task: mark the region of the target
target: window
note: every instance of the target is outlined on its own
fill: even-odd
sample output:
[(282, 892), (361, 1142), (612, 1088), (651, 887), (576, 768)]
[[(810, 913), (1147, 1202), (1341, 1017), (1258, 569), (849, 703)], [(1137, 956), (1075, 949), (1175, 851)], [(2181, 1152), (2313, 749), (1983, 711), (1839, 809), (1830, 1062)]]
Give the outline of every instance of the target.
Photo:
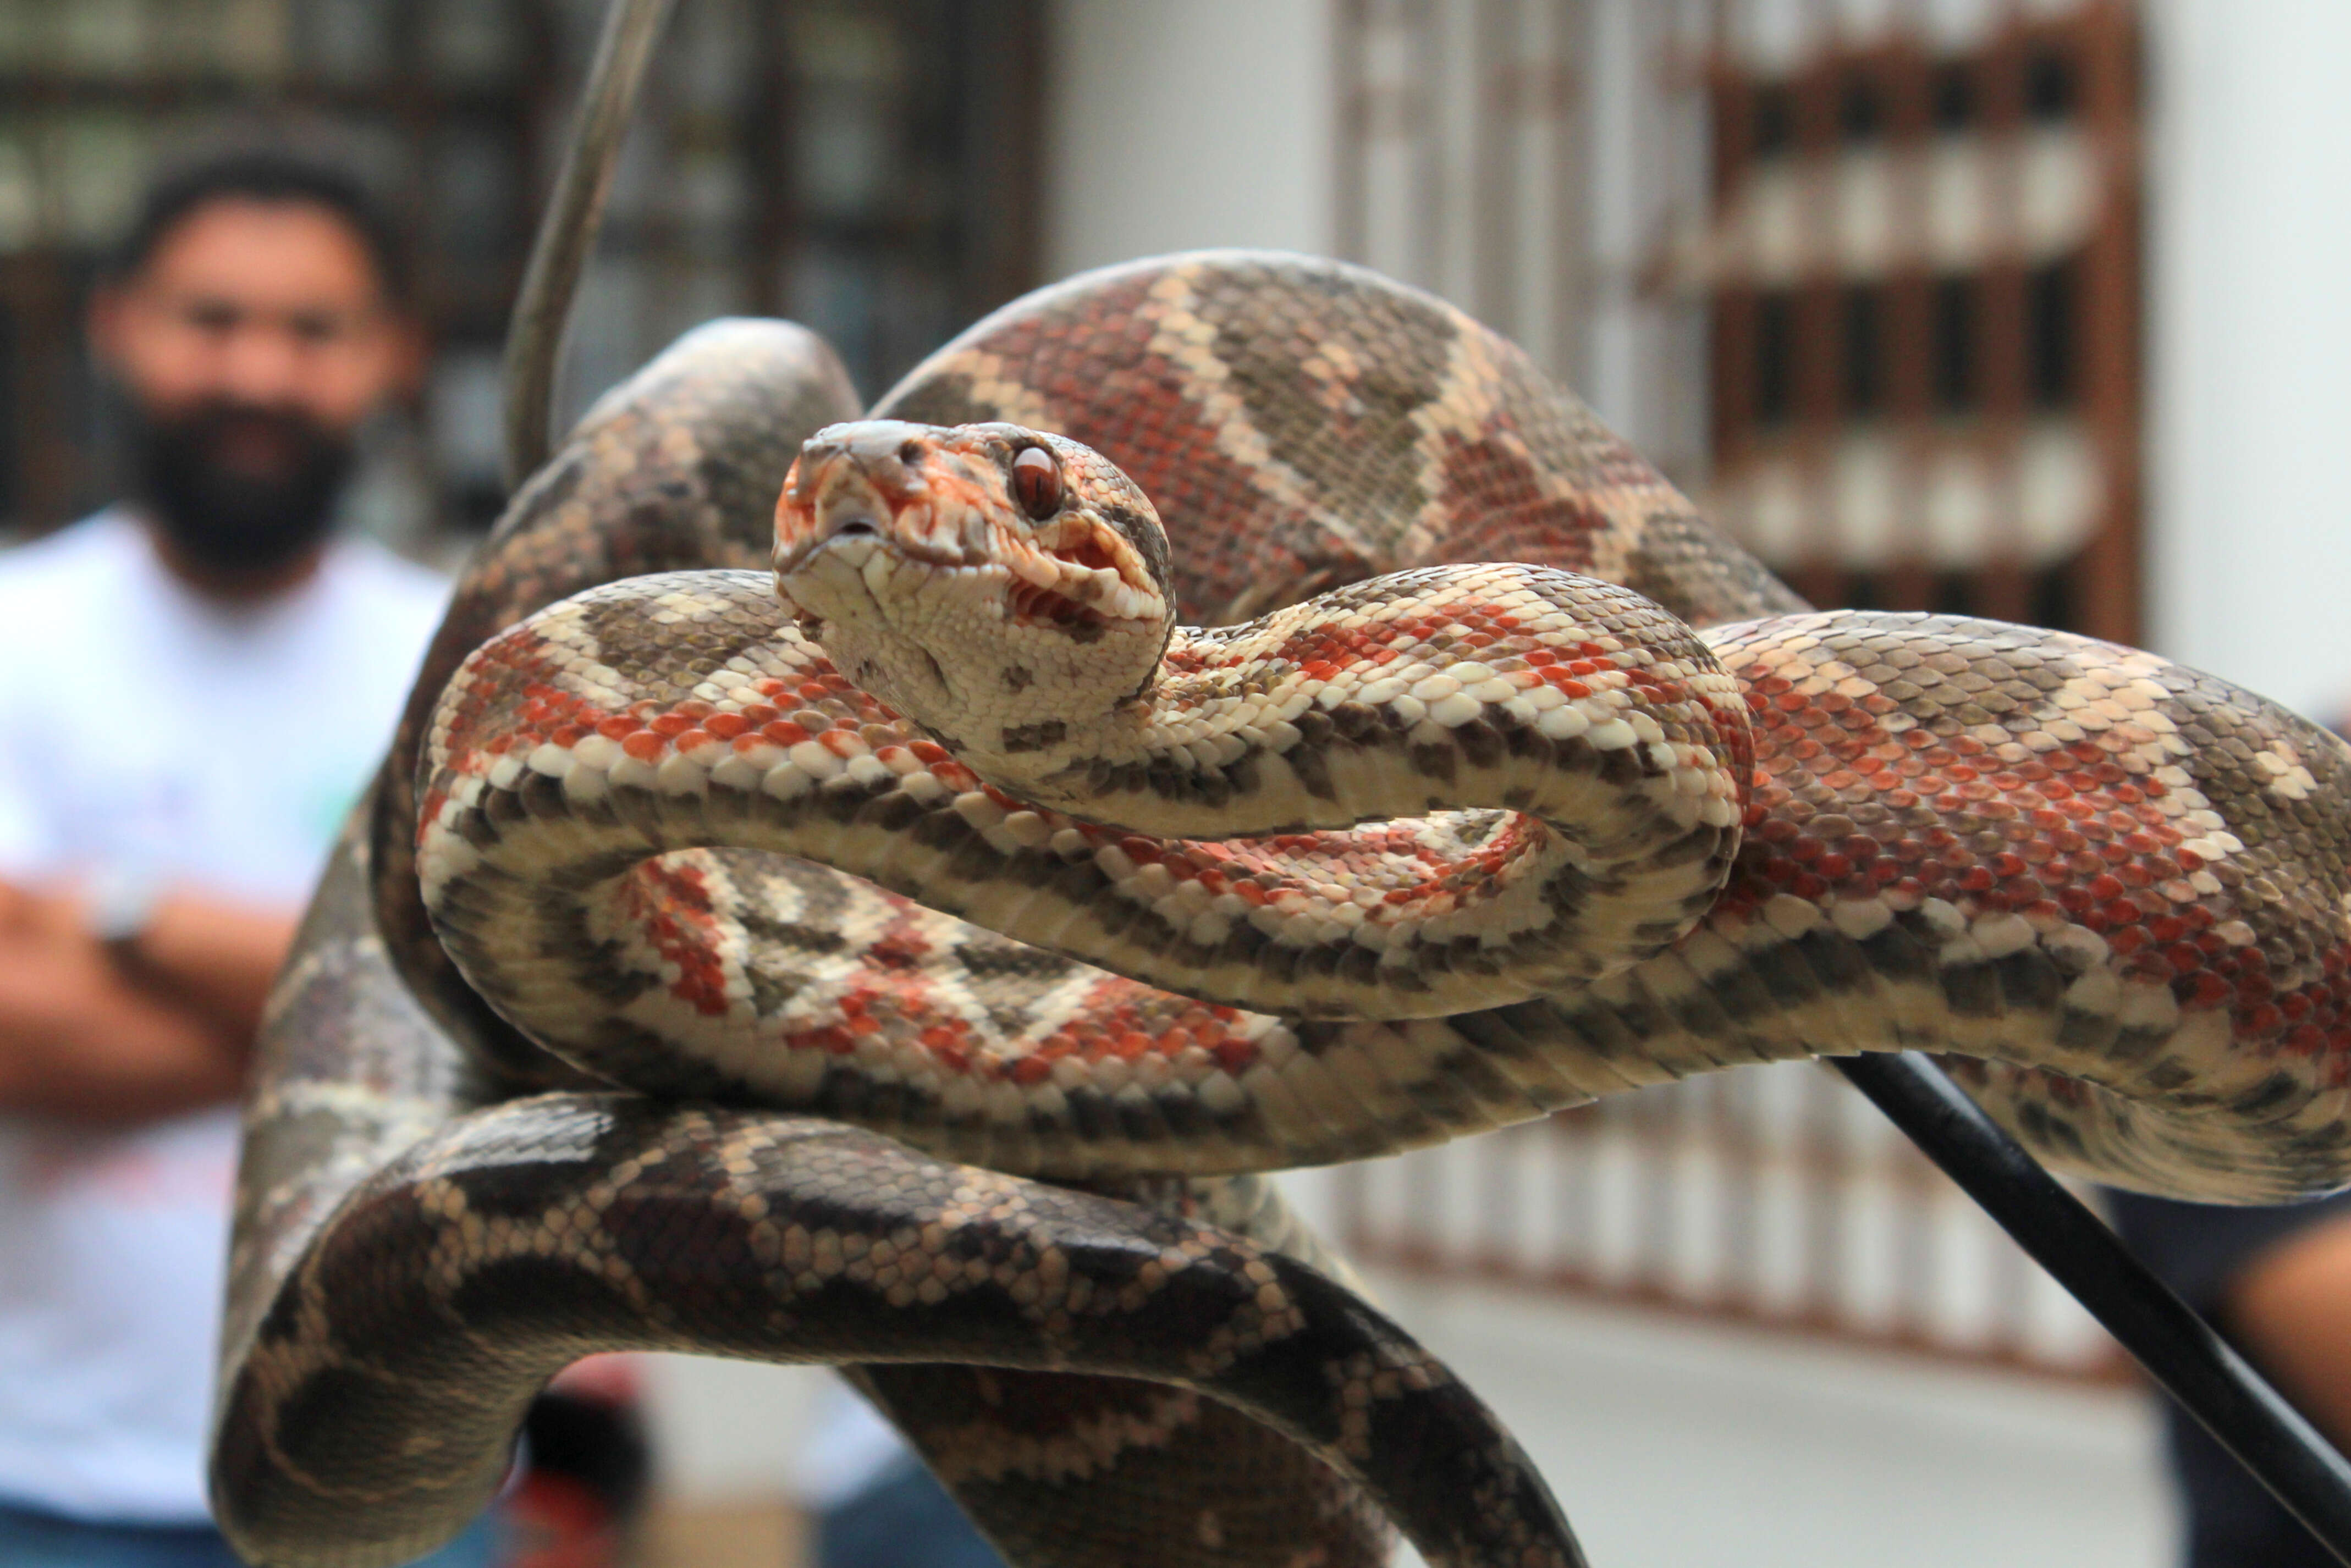
[(2033, 270), (2027, 279), (2027, 372), (2030, 401), (2038, 409), (2058, 409), (2076, 401), (2076, 366), (2078, 265), (2069, 258)]
[(2027, 61), (2024, 75), (2024, 105), (2027, 117), (2039, 123), (2065, 119), (2076, 113), (2079, 87), (2075, 63), (2069, 56), (2052, 47), (2036, 49)]
[(2053, 624), (2126, 642), (2137, 633), (2136, 195), (2099, 171), (2126, 164), (2137, 135), (2134, 14), (2121, 0), (2053, 0), (2035, 9), (1990, 8), (1977, 29), (1930, 39), (1921, 27), (1829, 22), (1813, 33), (1810, 55), (1763, 54), (1754, 26), (1764, 0), (1724, 0), (1699, 49), (1706, 87), (1687, 100), (1740, 117), (1754, 140), (1719, 142), (1735, 161), (1690, 192), (1707, 202), (1704, 239), (1682, 271), (1718, 303), (1713, 451), (1706, 504), (1814, 603), (1949, 610)]
[(1779, 291), (1758, 297), (1754, 312), (1753, 366), (1753, 418), (1758, 426), (1769, 428), (1786, 425), (1793, 415), (1795, 372), (1795, 313), (1792, 296)]
[(1867, 75), (1856, 75), (1847, 79), (1839, 94), (1837, 115), (1839, 133), (1847, 142), (1865, 142), (1876, 140), (1885, 131), (1886, 116), (1885, 96), (1879, 83)]
[(1794, 93), (1786, 84), (1773, 83), (1760, 86), (1752, 91), (1750, 154), (1759, 159), (1782, 155), (1792, 151), (1794, 143)]
[(1976, 91), (1972, 67), (1965, 61), (1945, 60), (1933, 66), (1929, 89), (1931, 122), (1937, 130), (1949, 134), (1970, 130), (1976, 116)]
[(1972, 276), (1961, 275), (1940, 277), (1934, 283), (1931, 321), (1930, 375), (1931, 396), (1937, 410), (1947, 413), (1966, 413), (1978, 403), (1978, 284)]
[(1885, 399), (1885, 301), (1882, 288), (1864, 284), (1845, 288), (1842, 301), (1841, 344), (1843, 363), (1842, 406), (1847, 417), (1862, 418), (1880, 413)]

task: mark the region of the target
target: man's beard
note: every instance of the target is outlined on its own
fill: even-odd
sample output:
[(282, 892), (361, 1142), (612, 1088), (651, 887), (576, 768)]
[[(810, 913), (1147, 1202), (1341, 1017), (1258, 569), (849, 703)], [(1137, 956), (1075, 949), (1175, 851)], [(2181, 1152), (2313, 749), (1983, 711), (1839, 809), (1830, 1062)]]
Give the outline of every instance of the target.
[[(232, 579), (268, 578), (294, 564), (321, 543), (331, 526), (335, 502), (355, 462), (354, 442), (296, 410), (213, 399), (165, 418), (132, 409), (130, 432), (141, 497), (172, 550), (198, 570)], [(226, 457), (235, 445), (257, 441), (277, 457), (266, 473), (231, 465)]]

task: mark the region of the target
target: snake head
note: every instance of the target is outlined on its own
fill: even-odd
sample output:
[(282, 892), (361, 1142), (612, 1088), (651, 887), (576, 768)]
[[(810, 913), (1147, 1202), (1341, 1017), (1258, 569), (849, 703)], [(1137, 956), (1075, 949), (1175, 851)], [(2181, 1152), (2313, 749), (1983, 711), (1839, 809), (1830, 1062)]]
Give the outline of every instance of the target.
[(960, 751), (997, 755), (1057, 751), (1085, 724), (1108, 715), (1152, 681), (1175, 623), (1165, 535), (1147, 497), (1107, 459), (1075, 441), (1004, 423), (944, 428), (872, 420), (827, 427), (808, 441), (786, 482), (776, 514), (776, 584), (843, 674)]

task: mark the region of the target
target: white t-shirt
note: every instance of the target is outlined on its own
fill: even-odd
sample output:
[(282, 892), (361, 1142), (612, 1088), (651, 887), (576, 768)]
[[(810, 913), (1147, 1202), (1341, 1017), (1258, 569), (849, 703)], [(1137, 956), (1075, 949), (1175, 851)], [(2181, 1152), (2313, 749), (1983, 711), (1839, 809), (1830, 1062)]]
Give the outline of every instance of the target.
[[(380, 759), (446, 595), (444, 580), (368, 543), (336, 544), (318, 575), (286, 597), (235, 613), (197, 597), (167, 573), (135, 520), (111, 510), (0, 557), (0, 876), (52, 880), (117, 867), (245, 899), (300, 906), (340, 824)], [(237, 1137), (235, 1110), (227, 1106), (120, 1130), (98, 1131), (0, 1115), (0, 1501), (112, 1521), (195, 1522), (206, 1518), (203, 1463)]]

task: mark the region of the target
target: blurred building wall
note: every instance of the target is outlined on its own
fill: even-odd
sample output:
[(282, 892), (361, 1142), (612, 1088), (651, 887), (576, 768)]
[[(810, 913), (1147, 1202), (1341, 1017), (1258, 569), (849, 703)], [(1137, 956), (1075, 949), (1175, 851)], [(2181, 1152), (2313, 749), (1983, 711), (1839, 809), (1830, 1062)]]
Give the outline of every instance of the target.
[(1331, 243), (1330, 7), (1322, 0), (1056, 0), (1049, 12), (1051, 91), (1047, 135), (1045, 272), (1048, 278), (1144, 254), (1216, 244), (1325, 251)]
[(2148, 162), (2151, 413), (2147, 430), (2151, 640), (2159, 649), (2330, 721), (2351, 710), (2351, 626), (2342, 598), (2351, 581), (2351, 231), (2350, 8), (2336, 0), (2154, 0), (2147, 8), (2152, 134)]

